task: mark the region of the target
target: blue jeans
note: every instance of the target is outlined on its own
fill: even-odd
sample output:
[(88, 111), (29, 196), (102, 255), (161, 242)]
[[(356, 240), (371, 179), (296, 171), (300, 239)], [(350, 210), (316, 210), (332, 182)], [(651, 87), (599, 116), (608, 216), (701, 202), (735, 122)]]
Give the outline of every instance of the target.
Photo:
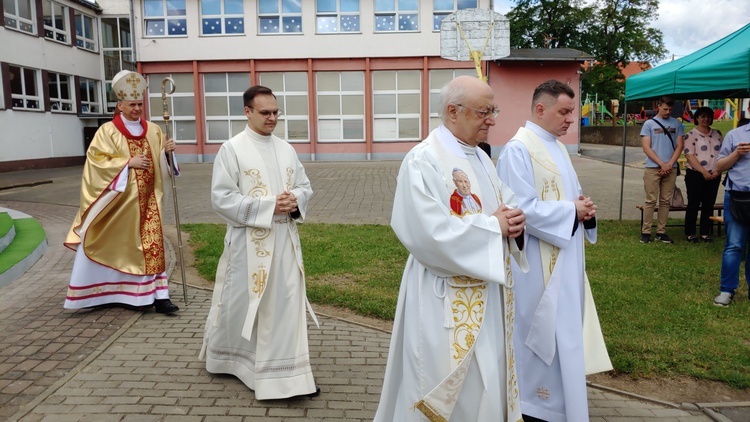
[(734, 294), (739, 284), (739, 273), (741, 262), (744, 256), (746, 262), (745, 271), (745, 279), (750, 287), (750, 262), (747, 258), (750, 253), (750, 248), (747, 248), (747, 243), (750, 238), (750, 227), (742, 224), (734, 220), (729, 209), (730, 199), (729, 192), (726, 190), (724, 198), (724, 220), (726, 236), (726, 240), (722, 258), (721, 277), (721, 292), (726, 292)]

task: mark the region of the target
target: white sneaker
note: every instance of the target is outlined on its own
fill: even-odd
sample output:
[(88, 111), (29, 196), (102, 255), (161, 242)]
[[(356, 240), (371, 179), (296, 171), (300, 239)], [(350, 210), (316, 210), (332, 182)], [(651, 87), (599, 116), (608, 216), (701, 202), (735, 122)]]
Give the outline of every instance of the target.
[(724, 307), (728, 307), (730, 304), (732, 300), (734, 295), (732, 293), (726, 292), (721, 292), (714, 300), (714, 305)]

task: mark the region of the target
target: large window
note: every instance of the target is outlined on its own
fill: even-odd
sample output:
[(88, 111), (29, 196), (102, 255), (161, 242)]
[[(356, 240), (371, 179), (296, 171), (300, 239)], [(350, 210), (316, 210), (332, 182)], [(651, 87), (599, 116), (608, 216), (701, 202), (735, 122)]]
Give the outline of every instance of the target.
[(418, 0), (375, 0), (374, 6), (375, 10), (374, 27), (376, 32), (413, 31), (419, 31), (419, 4)]
[(35, 24), (36, 16), (36, 12), (35, 5), (33, 0), (3, 0), (4, 14), (4, 26), (14, 29), (33, 34), (36, 32)]
[(302, 33), (302, 16), (301, 1), (297, 0), (259, 0), (258, 5), (258, 33), (263, 34), (294, 33)]
[(216, 73), (204, 75), (204, 89), (207, 138), (207, 143), (221, 143), (230, 139), (235, 135), (243, 131), (247, 123), (242, 96), (244, 92), (250, 85), (250, 73)]
[(133, 57), (132, 37), (129, 18), (125, 17), (110, 17), (101, 19), (102, 33), (102, 48), (104, 64), (105, 95), (107, 112), (111, 114), (114, 110), (117, 99), (111, 88), (111, 82), (114, 76), (121, 70), (129, 70), (136, 71), (136, 66)]
[(442, 20), (447, 16), (460, 9), (477, 8), (478, 0), (434, 0), (433, 7), (433, 31), (439, 31)]
[(442, 69), (430, 70), (429, 75), (429, 87), (430, 97), (429, 101), (430, 109), (430, 130), (431, 130), (439, 126), (442, 122), (440, 116), (441, 110), (439, 110), (439, 98), (441, 89), (449, 82), (456, 77), (464, 75), (472, 76), (476, 77), (476, 70), (472, 68), (473, 69)]
[(309, 142), (308, 78), (306, 72), (270, 72), (260, 74), (260, 84), (271, 88), (276, 96), (279, 109), (283, 112), (274, 131), (275, 135), (290, 142)]
[(316, 9), (317, 33), (360, 32), (360, 19), (359, 0), (316, 0)]
[(185, 0), (144, 0), (144, 14), (146, 37), (187, 36), (187, 21)]
[(364, 72), (317, 72), (318, 127), (319, 133), (319, 142), (364, 142)]
[(40, 78), (39, 74), (39, 70), (10, 65), (9, 67), (12, 108), (19, 110), (41, 110), (41, 102), (42, 98), (39, 83)]
[(50, 107), (52, 111), (67, 112), (74, 112), (75, 108), (74, 99), (72, 93), (72, 87), (71, 76), (50, 72), (48, 72), (48, 88), (50, 100)]
[(64, 43), (68, 43), (69, 35), (69, 19), (68, 7), (50, 0), (43, 0), (43, 7), (44, 34), (45, 38), (57, 41)]
[(74, 15), (76, 31), (76, 43), (78, 47), (95, 52), (97, 51), (96, 32), (96, 19), (92, 17), (79, 12), (80, 11), (75, 11)]
[(201, 35), (221, 35), (244, 34), (244, 21), (243, 4), (242, 0), (201, 0)]
[(401, 71), (372, 71), (373, 85), (373, 108), (374, 112), (373, 137), (375, 141), (412, 141), (420, 139), (420, 70), (405, 70)]
[(148, 76), (149, 90), (150, 120), (160, 126), (166, 135), (166, 128), (163, 117), (163, 105), (161, 94), (162, 81), (164, 77), (171, 76), (175, 83), (175, 92), (168, 96), (167, 101), (170, 114), (170, 134), (177, 143), (196, 143), (195, 109), (194, 86), (193, 76), (190, 72), (180, 74), (153, 74)]
[(79, 94), (81, 106), (81, 114), (101, 114), (101, 107), (99, 91), (99, 82), (95, 80), (86, 78), (79, 78)]

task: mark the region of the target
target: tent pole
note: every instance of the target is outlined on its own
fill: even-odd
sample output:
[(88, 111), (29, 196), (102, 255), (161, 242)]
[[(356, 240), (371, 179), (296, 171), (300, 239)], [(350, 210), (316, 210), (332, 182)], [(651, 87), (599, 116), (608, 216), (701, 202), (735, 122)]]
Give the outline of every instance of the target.
[(627, 101), (624, 101), (624, 108), (623, 112), (624, 122), (623, 127), (622, 154), (621, 177), (620, 195), (619, 214), (619, 221), (622, 221), (623, 202), (624, 188), (624, 178), (626, 154), (626, 147), (627, 125), (628, 124), (627, 117)]

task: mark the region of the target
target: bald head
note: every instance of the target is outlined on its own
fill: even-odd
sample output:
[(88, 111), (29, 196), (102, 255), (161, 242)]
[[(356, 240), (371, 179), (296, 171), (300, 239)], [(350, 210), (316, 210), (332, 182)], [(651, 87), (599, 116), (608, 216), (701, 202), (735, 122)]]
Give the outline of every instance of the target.
[(470, 145), (476, 146), (479, 142), (486, 141), (489, 127), (494, 126), (495, 122), (492, 112), (496, 107), (494, 103), (494, 93), (488, 84), (475, 77), (467, 76), (459, 76), (451, 81), (441, 90), (439, 107), (440, 106), (442, 122), (458, 139)]

